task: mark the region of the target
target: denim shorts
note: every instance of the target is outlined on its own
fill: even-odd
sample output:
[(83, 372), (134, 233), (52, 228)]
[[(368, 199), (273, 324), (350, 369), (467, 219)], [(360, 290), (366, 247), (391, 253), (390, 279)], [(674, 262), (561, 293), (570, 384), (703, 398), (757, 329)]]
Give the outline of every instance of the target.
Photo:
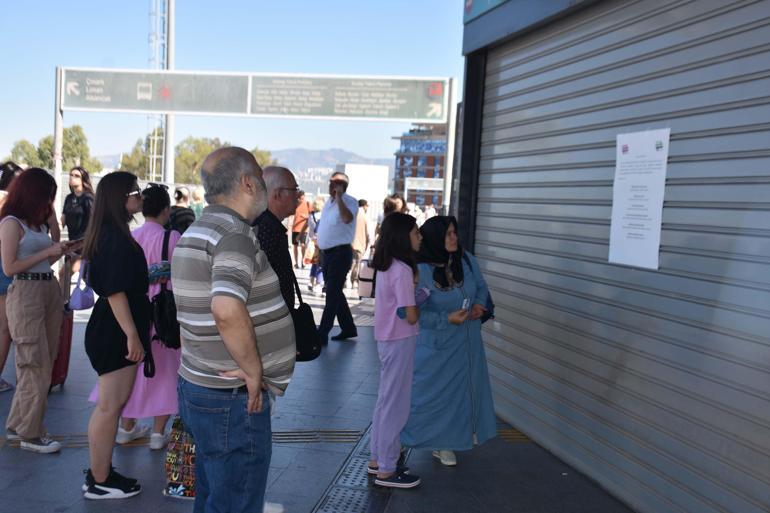
[(8, 288), (13, 281), (13, 277), (9, 277), (5, 275), (0, 264), (0, 295), (7, 295)]
[(250, 414), (246, 410), (248, 395), (244, 389), (214, 389), (196, 385), (180, 377), (178, 386), (180, 413), (184, 424), (192, 435), (195, 442), (196, 494), (194, 512), (216, 511), (224, 505), (229, 505), (225, 510), (234, 512), (253, 511), (255, 504), (263, 504), (271, 455), (272, 439), (269, 399), (267, 392), (263, 392), (263, 408), (261, 412)]

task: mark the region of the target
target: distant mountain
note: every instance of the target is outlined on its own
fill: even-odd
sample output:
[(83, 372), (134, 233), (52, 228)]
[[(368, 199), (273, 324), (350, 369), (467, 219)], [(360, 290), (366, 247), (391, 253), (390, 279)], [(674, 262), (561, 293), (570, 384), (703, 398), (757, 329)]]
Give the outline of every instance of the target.
[(338, 164), (352, 163), (386, 165), (392, 169), (394, 165), (394, 161), (395, 157), (387, 158), (369, 158), (361, 156), (343, 149), (335, 148), (323, 150), (312, 150), (301, 148), (292, 148), (290, 149), (271, 151), (272, 157), (278, 161), (281, 165), (287, 167), (295, 172), (302, 172), (309, 168), (322, 167), (328, 167), (333, 168)]

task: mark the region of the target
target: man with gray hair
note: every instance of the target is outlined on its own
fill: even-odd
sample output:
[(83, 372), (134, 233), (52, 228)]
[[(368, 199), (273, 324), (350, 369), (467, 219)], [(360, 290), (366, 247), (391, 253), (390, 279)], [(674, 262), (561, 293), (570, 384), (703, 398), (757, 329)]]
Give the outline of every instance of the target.
[(292, 266), (287, 230), (281, 222), (294, 213), (298, 203), (300, 190), (293, 174), (288, 168), (277, 166), (269, 166), (264, 169), (263, 176), (267, 187), (268, 203), (267, 209), (257, 218), (254, 224), (257, 228), (257, 237), (261, 248), (265, 253), (272, 268), (278, 277), (282, 294), (289, 309), (293, 309), (295, 304), (295, 293), (294, 286), (296, 278)]
[[(254, 505), (263, 504), (271, 453), (270, 403), (268, 391), (282, 396), (293, 374), (296, 349), (292, 319), (279, 289), (279, 283), (256, 239), (250, 224), (266, 209), (267, 195), (261, 169), (251, 153), (241, 148), (228, 147), (215, 150), (202, 162), (201, 177), (209, 205), (178, 241), (172, 263), (172, 278), (182, 341), (182, 353), (178, 391), (181, 417), (196, 442), (196, 494), (194, 511), (254, 511)], [(280, 505), (267, 504), (264, 511), (283, 511)]]

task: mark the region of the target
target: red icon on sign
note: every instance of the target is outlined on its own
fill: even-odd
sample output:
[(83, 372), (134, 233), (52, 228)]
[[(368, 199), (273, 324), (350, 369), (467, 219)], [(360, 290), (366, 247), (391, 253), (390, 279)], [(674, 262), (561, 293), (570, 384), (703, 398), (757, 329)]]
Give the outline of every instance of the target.
[(443, 94), (443, 86), (444, 86), (443, 82), (434, 82), (429, 84), (428, 95), (431, 96), (442, 96)]
[(170, 95), (170, 91), (167, 85), (163, 85), (160, 90), (160, 97), (163, 99), (169, 99)]

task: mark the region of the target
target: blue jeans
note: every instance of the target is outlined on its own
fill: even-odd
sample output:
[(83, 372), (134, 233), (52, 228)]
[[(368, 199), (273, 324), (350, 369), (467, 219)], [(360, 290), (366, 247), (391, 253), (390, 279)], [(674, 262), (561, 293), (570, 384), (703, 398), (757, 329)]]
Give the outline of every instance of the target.
[(264, 504), (264, 497), (271, 455), (272, 437), (268, 394), (264, 391), (262, 412), (249, 415), (246, 410), (248, 394), (242, 389), (215, 389), (198, 386), (180, 377), (178, 388), (180, 411), (183, 422), (192, 435), (196, 446), (195, 469), (196, 473), (194, 513), (239, 513), (243, 512), (262, 513)]

